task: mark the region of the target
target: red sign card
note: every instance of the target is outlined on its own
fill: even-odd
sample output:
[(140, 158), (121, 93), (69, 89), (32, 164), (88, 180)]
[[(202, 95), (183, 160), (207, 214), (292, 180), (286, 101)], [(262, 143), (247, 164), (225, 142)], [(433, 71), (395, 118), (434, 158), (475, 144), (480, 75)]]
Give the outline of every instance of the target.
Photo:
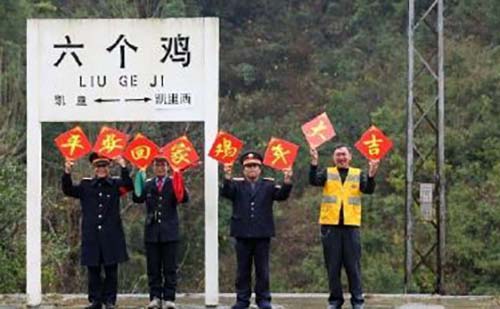
[(94, 145), (93, 151), (101, 155), (112, 159), (122, 154), (126, 147), (129, 136), (122, 132), (115, 129), (103, 126), (100, 132)]
[(174, 171), (181, 171), (197, 164), (199, 160), (199, 157), (194, 147), (187, 137), (188, 136), (182, 136), (172, 141), (163, 147), (165, 155), (167, 156), (167, 160)]
[(208, 155), (218, 161), (225, 164), (229, 164), (234, 163), (238, 156), (243, 146), (243, 142), (234, 136), (226, 132), (220, 131), (217, 136), (210, 150)]
[(128, 145), (125, 150), (123, 154), (126, 159), (141, 170), (145, 170), (153, 160), (154, 158), (159, 152), (158, 146), (152, 141), (147, 138), (142, 134), (138, 133), (132, 141)]
[(368, 159), (373, 160), (382, 159), (393, 146), (393, 142), (386, 136), (385, 136), (381, 130), (374, 126), (372, 126), (366, 131), (365, 131), (358, 142), (356, 142), (355, 146), (360, 152), (364, 156)]
[(264, 157), (263, 164), (279, 170), (287, 169), (292, 167), (294, 162), (297, 155), (298, 150), (299, 146), (285, 140), (272, 137), (268, 145)]
[(318, 116), (312, 120), (306, 123), (302, 126), (302, 130), (311, 148), (315, 149), (327, 141), (333, 138), (336, 134), (334, 129), (326, 113), (323, 113)]
[(68, 160), (76, 160), (84, 156), (90, 152), (92, 147), (88, 139), (85, 134), (81, 128), (77, 126), (74, 128), (63, 133), (56, 137), (54, 141), (57, 147), (63, 156)]

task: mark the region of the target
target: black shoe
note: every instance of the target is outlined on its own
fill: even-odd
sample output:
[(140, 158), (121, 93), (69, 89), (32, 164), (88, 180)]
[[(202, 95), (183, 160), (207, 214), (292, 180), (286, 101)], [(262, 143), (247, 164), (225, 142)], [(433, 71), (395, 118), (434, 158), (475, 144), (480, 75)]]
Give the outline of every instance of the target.
[(114, 309), (116, 308), (115, 304), (111, 303), (106, 303), (105, 306), (106, 309)]
[(85, 307), (85, 309), (102, 309), (102, 304), (98, 302), (93, 302), (93, 303)]
[(258, 308), (261, 309), (272, 309), (272, 306), (270, 302), (263, 302), (259, 304), (258, 303)]
[(341, 309), (342, 307), (342, 303), (344, 302), (330, 302), (327, 307), (327, 309)]
[(351, 295), (351, 301), (352, 309), (364, 309), (364, 300), (362, 295), (357, 296)]
[(248, 305), (246, 305), (239, 303), (237, 303), (230, 308), (232, 309), (248, 309)]
[(153, 298), (147, 306), (146, 308), (149, 309), (161, 309), (162, 307), (162, 303), (161, 299), (157, 297), (153, 297)]

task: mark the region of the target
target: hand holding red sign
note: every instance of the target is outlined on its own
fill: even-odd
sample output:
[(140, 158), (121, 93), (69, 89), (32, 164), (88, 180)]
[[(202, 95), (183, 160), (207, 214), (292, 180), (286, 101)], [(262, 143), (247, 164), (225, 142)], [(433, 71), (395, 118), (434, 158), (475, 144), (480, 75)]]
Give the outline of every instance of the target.
[(326, 113), (323, 113), (313, 119), (302, 126), (302, 130), (311, 148), (315, 149), (327, 141), (333, 138), (336, 134), (332, 125)]
[(369, 161), (369, 165), (368, 176), (370, 177), (374, 177), (376, 175), (380, 162), (380, 160), (376, 159), (378, 160), (371, 160)]
[(123, 154), (126, 159), (141, 170), (145, 170), (153, 160), (154, 158), (159, 152), (158, 146), (153, 142), (140, 133), (138, 133), (133, 140), (126, 148)]
[(284, 178), (283, 182), (286, 184), (291, 184), (292, 182), (293, 170), (290, 168), (283, 170), (284, 174)]
[(365, 157), (370, 160), (379, 160), (383, 158), (392, 147), (393, 145), (392, 141), (386, 136), (385, 136), (381, 130), (374, 126), (372, 126), (366, 131), (365, 131), (358, 142), (356, 142), (355, 146), (360, 152)]
[(188, 136), (182, 136), (172, 141), (163, 147), (165, 153), (167, 157), (167, 160), (174, 171), (181, 171), (186, 169), (197, 164), (199, 160), (199, 157), (194, 147), (187, 137)]
[(291, 169), (296, 158), (299, 146), (288, 141), (272, 137), (268, 145), (264, 157), (263, 164), (279, 170)]
[(113, 159), (121, 155), (125, 149), (128, 141), (129, 137), (128, 135), (115, 129), (103, 126), (99, 134), (96, 142), (94, 146), (93, 151), (103, 156)]
[(66, 160), (71, 161), (77, 160), (91, 151), (91, 145), (88, 139), (85, 134), (81, 128), (77, 126), (72, 129), (65, 132), (56, 137), (54, 141), (59, 150)]
[(232, 164), (237, 159), (240, 152), (243, 146), (243, 142), (234, 136), (226, 132), (220, 131), (217, 136), (210, 150), (208, 155), (218, 161), (224, 164)]

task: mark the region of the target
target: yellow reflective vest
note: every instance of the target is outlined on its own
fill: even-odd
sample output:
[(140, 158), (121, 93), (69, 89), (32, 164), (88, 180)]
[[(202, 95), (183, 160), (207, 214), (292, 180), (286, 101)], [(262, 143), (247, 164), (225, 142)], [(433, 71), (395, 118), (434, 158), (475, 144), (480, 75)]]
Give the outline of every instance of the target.
[(319, 223), (327, 225), (339, 225), (340, 211), (342, 205), (343, 207), (343, 221), (345, 225), (361, 226), (361, 199), (360, 182), (361, 170), (356, 168), (349, 168), (346, 178), (343, 184), (342, 183), (340, 175), (336, 167), (327, 168), (327, 179), (324, 186), (320, 214)]

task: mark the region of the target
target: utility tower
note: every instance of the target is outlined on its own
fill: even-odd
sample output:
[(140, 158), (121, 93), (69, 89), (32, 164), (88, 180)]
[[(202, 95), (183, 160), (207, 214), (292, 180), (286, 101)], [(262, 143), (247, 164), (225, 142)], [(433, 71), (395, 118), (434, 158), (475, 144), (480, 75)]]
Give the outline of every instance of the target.
[(406, 225), (405, 236), (405, 267), (404, 290), (406, 294), (417, 288), (421, 291), (430, 288), (423, 286), (424, 278), (434, 274), (435, 282), (433, 293), (445, 294), (444, 283), (446, 215), (446, 196), (444, 138), (444, 64), (443, 19), (444, 0), (408, 0), (408, 72), (406, 185), (405, 218)]

